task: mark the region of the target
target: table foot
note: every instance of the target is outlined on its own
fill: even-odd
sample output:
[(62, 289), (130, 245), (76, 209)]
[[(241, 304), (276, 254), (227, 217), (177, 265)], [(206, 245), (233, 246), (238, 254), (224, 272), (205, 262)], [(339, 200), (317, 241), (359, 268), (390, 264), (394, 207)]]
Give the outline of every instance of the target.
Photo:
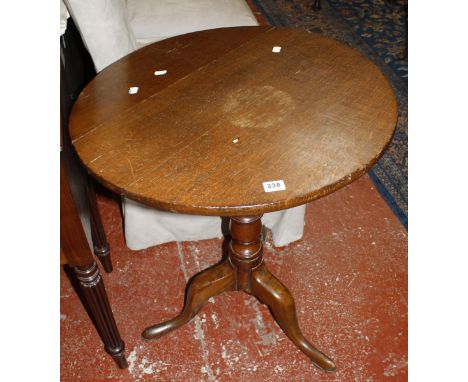
[(156, 339), (189, 322), (199, 311), (206, 303), (208, 299), (224, 292), (234, 289), (234, 269), (227, 260), (222, 262), (194, 276), (189, 282), (187, 286), (184, 308), (178, 316), (168, 321), (147, 328), (142, 332), (142, 337), (147, 340)]
[(79, 288), (81, 289), (83, 300), (87, 307), (91, 318), (104, 344), (105, 350), (108, 354), (112, 356), (118, 367), (123, 369), (129, 367), (125, 357), (125, 344), (121, 338), (110, 306), (105, 288), (98, 268), (94, 260), (92, 263), (82, 266), (73, 267), (74, 273), (79, 283)]
[(317, 367), (326, 371), (334, 371), (336, 368), (334, 362), (308, 342), (304, 337), (297, 321), (295, 303), (290, 292), (263, 264), (252, 273), (251, 293), (270, 308), (273, 316), (282, 330), (299, 349), (308, 356)]

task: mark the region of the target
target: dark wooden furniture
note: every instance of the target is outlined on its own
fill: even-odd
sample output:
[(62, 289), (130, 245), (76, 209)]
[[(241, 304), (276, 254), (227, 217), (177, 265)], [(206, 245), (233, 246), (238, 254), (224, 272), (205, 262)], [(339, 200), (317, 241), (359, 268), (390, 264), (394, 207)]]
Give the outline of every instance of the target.
[(109, 250), (97, 204), (93, 181), (79, 164), (71, 148), (68, 132), (68, 116), (72, 104), (83, 87), (95, 73), (90, 60), (73, 23), (69, 18), (67, 30), (60, 43), (61, 63), (60, 71), (61, 77), (61, 88), (60, 111), (61, 115), (60, 138), (61, 151), (60, 156), (60, 169), (61, 173), (60, 186), (60, 203), (61, 265), (67, 265), (71, 271), (68, 274), (76, 288), (80, 297), (104, 344), (105, 351), (111, 355), (120, 368), (128, 367), (125, 355), (125, 346), (119, 334), (98, 267), (93, 256), (84, 231), (84, 225), (90, 228), (95, 256), (96, 254), (100, 260), (106, 272), (112, 272)]
[[(70, 149), (70, 142), (68, 132), (68, 119), (71, 108), (77, 97), (84, 87), (96, 74), (91, 58), (84, 45), (72, 18), (68, 18), (66, 33), (60, 37), (60, 54), (61, 58), (60, 73), (61, 84), (60, 103), (61, 119), (63, 123), (63, 132), (62, 148), (66, 157), (66, 161), (69, 168), (69, 178), (73, 179), (73, 184), (82, 181), (76, 178), (83, 178), (84, 182), (75, 188), (75, 197), (81, 199), (87, 198), (86, 205), (87, 213), (92, 232), (92, 236), (94, 253), (100, 261), (105, 271), (109, 274), (112, 270), (112, 266), (109, 245), (106, 238), (97, 204), (94, 180), (90, 177), (79, 167), (77, 158), (74, 157), (74, 153)], [(83, 194), (78, 197), (77, 193)]]
[(93, 257), (83, 229), (71, 191), (66, 167), (63, 156), (61, 162), (61, 180), (60, 206), (61, 264), (68, 264), (73, 272), (72, 277), (76, 277), (83, 302), (87, 308), (89, 314), (104, 344), (106, 352), (111, 355), (120, 368), (128, 367), (125, 355), (125, 347), (118, 330), (115, 321), (98, 267)]
[[(180, 36), (148, 46), (125, 57), (101, 72), (84, 90), (75, 104), (70, 121), (70, 132), (75, 150), (88, 170), (103, 184), (118, 193), (160, 209), (191, 214), (229, 216), (231, 237), (228, 259), (194, 277), (188, 285), (184, 309), (177, 317), (167, 322), (147, 328), (143, 333), (145, 339), (157, 338), (189, 321), (210, 297), (228, 290), (241, 290), (253, 294), (270, 307), (274, 317), (287, 335), (320, 369), (335, 370), (334, 362), (311, 345), (302, 334), (297, 321), (294, 301), (288, 289), (268, 271), (264, 263), (261, 238), (261, 214), (304, 204), (340, 188), (362, 175), (376, 162), (391, 139), (396, 123), (397, 105), (389, 83), (375, 65), (357, 52), (333, 40), (302, 30), (267, 27), (240, 27), (206, 31)], [(265, 192), (263, 182), (283, 180), (286, 188), (276, 192)], [(138, 94), (128, 94), (128, 87), (139, 86)], [(164, 76), (154, 76), (155, 70), (168, 70)], [(271, 52), (274, 46), (282, 47), (280, 53)]]

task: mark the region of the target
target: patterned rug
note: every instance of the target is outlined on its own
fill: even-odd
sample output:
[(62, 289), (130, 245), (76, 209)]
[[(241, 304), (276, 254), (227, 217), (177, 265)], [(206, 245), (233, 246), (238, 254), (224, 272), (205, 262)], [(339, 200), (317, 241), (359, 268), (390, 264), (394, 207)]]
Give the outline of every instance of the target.
[(408, 145), (407, 122), (408, 118), (407, 61), (407, 0), (321, 0), (321, 10), (312, 9), (313, 0), (251, 0), (255, 7), (271, 25), (302, 28), (334, 38), (345, 43), (358, 50), (374, 62), (391, 81), (399, 106), (399, 112), (397, 128), (391, 144), (385, 154), (368, 173), (376, 187), (403, 225), (407, 228), (408, 199), (407, 195), (408, 173)]

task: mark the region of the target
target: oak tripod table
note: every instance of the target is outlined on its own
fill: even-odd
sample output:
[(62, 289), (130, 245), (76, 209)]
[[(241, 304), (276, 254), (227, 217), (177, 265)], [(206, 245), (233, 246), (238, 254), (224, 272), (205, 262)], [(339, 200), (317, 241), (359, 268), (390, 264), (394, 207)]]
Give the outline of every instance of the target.
[(105, 186), (122, 195), (159, 209), (181, 213), (230, 217), (231, 239), (227, 259), (197, 275), (188, 284), (184, 309), (175, 319), (146, 328), (143, 333), (145, 340), (158, 338), (188, 322), (212, 296), (233, 290), (249, 292), (267, 305), (284, 333), (322, 370), (335, 370), (335, 363), (305, 339), (298, 324), (294, 300), (289, 291), (267, 268), (263, 259), (261, 235), (261, 215), (265, 213), (302, 205), (345, 186), (366, 172), (379, 158), (390, 141), (396, 125), (397, 107), (393, 92), (387, 80), (375, 65), (357, 52), (336, 41), (303, 30), (268, 27), (240, 27), (218, 29), (187, 34), (156, 43), (134, 52), (105, 69), (86, 87), (75, 104), (70, 121), (70, 132), (75, 150), (88, 171)]

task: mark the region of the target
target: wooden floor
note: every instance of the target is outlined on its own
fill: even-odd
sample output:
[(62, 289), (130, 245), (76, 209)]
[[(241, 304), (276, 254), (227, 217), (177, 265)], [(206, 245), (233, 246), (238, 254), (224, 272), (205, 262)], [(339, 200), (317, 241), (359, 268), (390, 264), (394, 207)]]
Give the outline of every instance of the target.
[(407, 234), (378, 193), (367, 175), (345, 188), (308, 205), (304, 238), (286, 247), (273, 248), (269, 237), (265, 249), (265, 260), (268, 266), (291, 291), (296, 300), (299, 321), (304, 333), (312, 343), (335, 360), (338, 370), (334, 373), (320, 372), (283, 334), (270, 315), (268, 309), (251, 296), (238, 292), (225, 293), (209, 303), (191, 323), (157, 341), (144, 343), (139, 334), (146, 326), (172, 318), (182, 307), (186, 280), (196, 273), (220, 260), (221, 240), (166, 244), (141, 251), (130, 251), (124, 244), (119, 208), (114, 199), (103, 197), (99, 199), (105, 227), (112, 250), (114, 272), (103, 277), (119, 328), (127, 349), (129, 370), (119, 370), (104, 351), (97, 334), (62, 269), (61, 278), (61, 381), (123, 381), (146, 380), (195, 382), (206, 381), (329, 381), (352, 382), (407, 381)]

